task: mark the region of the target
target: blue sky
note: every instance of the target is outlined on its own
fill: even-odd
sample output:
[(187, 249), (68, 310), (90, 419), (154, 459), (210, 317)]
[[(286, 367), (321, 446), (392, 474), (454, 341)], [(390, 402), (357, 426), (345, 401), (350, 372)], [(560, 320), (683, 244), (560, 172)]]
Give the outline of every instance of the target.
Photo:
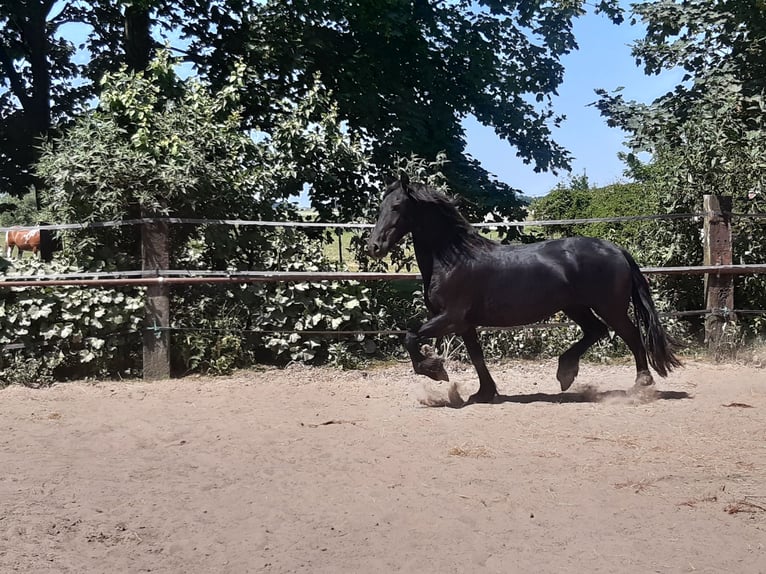
[[(572, 174), (586, 173), (592, 185), (607, 185), (623, 180), (624, 165), (617, 157), (618, 151), (626, 151), (623, 146), (624, 134), (618, 129), (608, 127), (596, 108), (587, 105), (596, 100), (594, 89), (601, 88), (611, 91), (623, 85), (625, 98), (648, 103), (670, 90), (681, 80), (682, 72), (674, 71), (655, 76), (646, 76), (631, 55), (629, 44), (644, 36), (641, 25), (630, 26), (629, 17), (620, 27), (613, 24), (603, 15), (589, 14), (576, 21), (573, 32), (581, 49), (561, 59), (566, 71), (564, 81), (554, 102), (555, 112), (567, 115), (567, 120), (554, 133), (554, 140), (568, 149), (575, 159), (572, 164)], [(526, 165), (516, 157), (515, 149), (495, 135), (493, 129), (482, 126), (472, 117), (465, 121), (468, 145), (466, 150), (499, 179), (531, 196), (546, 195), (559, 181), (568, 182), (568, 173), (561, 173), (557, 176), (549, 173), (536, 174), (531, 166)]]

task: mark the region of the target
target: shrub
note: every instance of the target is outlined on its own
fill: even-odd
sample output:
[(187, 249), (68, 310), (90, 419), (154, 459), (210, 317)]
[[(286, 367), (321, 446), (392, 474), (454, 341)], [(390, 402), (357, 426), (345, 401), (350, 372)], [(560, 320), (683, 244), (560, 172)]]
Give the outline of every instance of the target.
[[(33, 287), (3, 289), (0, 293), (0, 345), (4, 346), (0, 354), (0, 381), (7, 383), (13, 382), (35, 385), (56, 380), (94, 376), (136, 375), (140, 352), (140, 339), (137, 335), (143, 316), (144, 297), (141, 288)], [(59, 262), (45, 264), (33, 259), (16, 262), (12, 273), (7, 273), (6, 278), (11, 281), (14, 276), (71, 272), (77, 270)]]

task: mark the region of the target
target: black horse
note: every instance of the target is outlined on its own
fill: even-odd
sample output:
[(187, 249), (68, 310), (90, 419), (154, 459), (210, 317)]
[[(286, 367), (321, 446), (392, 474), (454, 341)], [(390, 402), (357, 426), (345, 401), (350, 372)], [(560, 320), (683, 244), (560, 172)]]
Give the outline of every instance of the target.
[[(455, 333), (461, 335), (479, 377), (480, 386), (469, 402), (491, 402), (497, 394), (496, 385), (486, 366), (476, 331), (477, 326), (515, 326), (538, 322), (561, 310), (581, 327), (584, 336), (560, 356), (557, 375), (562, 391), (567, 391), (578, 374), (580, 358), (589, 347), (608, 333), (608, 326), (625, 341), (635, 357), (637, 371), (636, 386), (654, 385), (646, 358), (661, 377), (681, 365), (660, 323), (646, 280), (631, 255), (611, 242), (595, 238), (575, 237), (524, 245), (503, 245), (482, 236), (468, 223), (448, 198), (426, 185), (411, 182), (403, 175), (387, 187), (376, 225), (368, 242), (369, 253), (382, 258), (406, 233), (412, 233), (416, 257), (424, 283), (425, 302), (431, 318), (416, 331), (406, 334), (405, 343), (416, 372), (438, 380), (449, 380), (441, 358), (423, 356), (420, 347), (421, 340)], [(631, 321), (627, 310), (632, 299), (635, 317), (644, 331)]]

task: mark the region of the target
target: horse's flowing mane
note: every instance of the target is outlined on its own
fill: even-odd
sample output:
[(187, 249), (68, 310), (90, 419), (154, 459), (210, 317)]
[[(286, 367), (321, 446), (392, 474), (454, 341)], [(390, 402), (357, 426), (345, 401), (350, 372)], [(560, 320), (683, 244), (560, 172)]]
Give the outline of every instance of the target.
[(430, 243), (436, 255), (444, 257), (465, 256), (472, 256), (494, 245), (493, 241), (482, 236), (465, 218), (458, 210), (454, 201), (435, 189), (423, 184), (415, 183), (409, 183), (408, 188), (411, 196), (425, 216), (420, 220), (428, 227), (427, 231)]

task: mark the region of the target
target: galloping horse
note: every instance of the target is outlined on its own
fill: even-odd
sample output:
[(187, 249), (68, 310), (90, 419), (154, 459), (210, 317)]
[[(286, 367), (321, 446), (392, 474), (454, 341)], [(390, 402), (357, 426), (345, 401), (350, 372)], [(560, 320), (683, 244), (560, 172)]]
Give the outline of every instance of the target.
[[(424, 356), (420, 349), (421, 339), (436, 338), (452, 333), (460, 334), (479, 377), (479, 389), (468, 402), (491, 402), (497, 395), (496, 385), (486, 366), (476, 331), (477, 326), (507, 327), (534, 323), (562, 311), (582, 328), (583, 336), (559, 357), (557, 376), (563, 392), (569, 388), (578, 374), (580, 358), (590, 346), (607, 334), (609, 326), (626, 342), (636, 360), (636, 387), (655, 384), (646, 360), (662, 378), (675, 367), (681, 366), (661, 325), (645, 278), (630, 253), (608, 241), (585, 237), (574, 237), (524, 245), (504, 245), (481, 236), (463, 217), (448, 198), (423, 184), (412, 183), (403, 175), (387, 187), (376, 225), (368, 242), (368, 250), (374, 257), (383, 257), (406, 233), (412, 233), (416, 258), (424, 284), (425, 302), (431, 317), (418, 330), (406, 333), (405, 344), (416, 372), (437, 380), (449, 380), (441, 358)], [(640, 329), (629, 317), (628, 308), (631, 301)]]
[(22, 255), (22, 251), (31, 251), (35, 256), (39, 252), (41, 240), (40, 228), (29, 228), (23, 229), (14, 227), (6, 232), (6, 256), (10, 259), (13, 255), (13, 250), (15, 246), (20, 258)]

